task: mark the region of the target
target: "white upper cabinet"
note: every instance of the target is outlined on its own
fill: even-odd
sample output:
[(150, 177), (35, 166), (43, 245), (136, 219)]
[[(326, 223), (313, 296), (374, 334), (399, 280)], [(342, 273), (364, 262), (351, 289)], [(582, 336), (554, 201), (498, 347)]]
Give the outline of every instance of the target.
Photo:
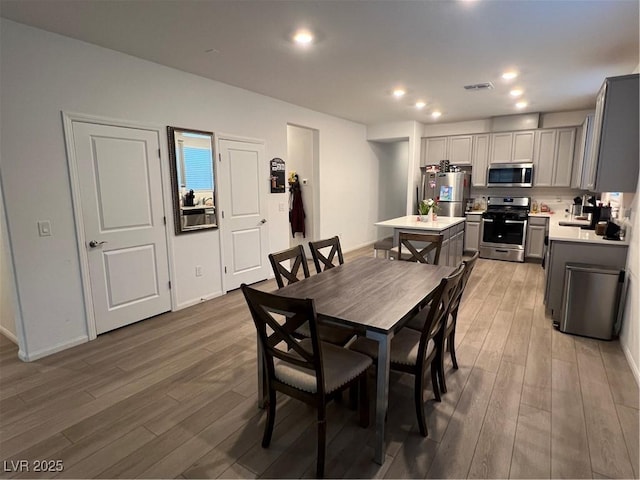
[(451, 165), (472, 165), (472, 155), (473, 135), (461, 135), (459, 136), (455, 136), (449, 137), (449, 159)]
[(554, 165), (553, 180), (553, 186), (569, 187), (571, 184), (575, 148), (576, 132), (576, 128), (563, 128), (557, 130), (557, 146)]
[(589, 159), (591, 148), (591, 134), (593, 123), (593, 114), (586, 117), (580, 130), (576, 137), (579, 140), (576, 146), (576, 156), (572, 173), (571, 188), (580, 189), (584, 188), (582, 183), (585, 170), (589, 167)]
[(512, 154), (513, 132), (503, 132), (501, 133), (495, 133), (491, 135), (491, 144), (490, 163), (507, 163), (511, 162)]
[(472, 186), (486, 186), (488, 161), (489, 155), (489, 148), (490, 138), (489, 134), (479, 134), (473, 136), (472, 170)]
[(512, 162), (517, 163), (529, 163), (533, 162), (535, 132), (532, 131), (513, 132), (513, 147)]
[(562, 186), (566, 187), (570, 186), (574, 155), (576, 129), (572, 127), (569, 128), (549, 129), (535, 131), (534, 186)]
[(429, 137), (423, 139), (422, 146), (422, 166), (429, 165), (437, 165), (441, 160), (448, 159), (448, 137)]
[(553, 176), (553, 166), (555, 157), (557, 133), (555, 129), (541, 130), (536, 132), (535, 141), (534, 178), (534, 186), (552, 186)]
[(535, 131), (517, 131), (515, 132), (505, 132), (495, 133), (491, 135), (491, 146), (490, 163), (529, 163), (533, 162), (534, 145)]
[(421, 162), (422, 166), (429, 165), (438, 165), (441, 160), (449, 160), (450, 164), (460, 166), (472, 164), (472, 153), (473, 135), (456, 135), (458, 136), (436, 137), (428, 137), (423, 139), (422, 144), (422, 157)]

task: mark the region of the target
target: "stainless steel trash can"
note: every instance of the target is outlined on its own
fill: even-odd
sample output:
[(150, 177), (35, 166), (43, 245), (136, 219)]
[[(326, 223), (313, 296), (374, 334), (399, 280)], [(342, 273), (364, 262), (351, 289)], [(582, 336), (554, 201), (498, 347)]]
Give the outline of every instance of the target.
[(560, 331), (567, 333), (608, 340), (612, 338), (614, 324), (617, 318), (621, 291), (625, 273), (619, 269), (595, 265), (577, 264), (567, 263), (565, 269), (565, 275), (562, 318), (559, 327)]

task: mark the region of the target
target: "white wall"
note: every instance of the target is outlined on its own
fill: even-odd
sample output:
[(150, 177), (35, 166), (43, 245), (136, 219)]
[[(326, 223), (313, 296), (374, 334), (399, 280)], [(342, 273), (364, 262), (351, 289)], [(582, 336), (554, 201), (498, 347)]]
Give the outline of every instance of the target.
[(15, 291), (13, 276), (13, 270), (11, 265), (10, 248), (6, 226), (1, 185), (0, 187), (0, 332), (15, 343), (18, 343), (16, 328)]
[[(640, 172), (634, 198), (629, 202), (629, 194), (624, 195), (625, 208), (631, 207), (631, 228), (626, 229), (630, 242), (626, 268), (629, 285), (620, 337), (620, 342), (637, 381), (640, 386), (640, 217), (639, 213), (640, 205)], [(633, 73), (640, 73), (640, 64), (638, 64)]]
[[(161, 127), (172, 125), (265, 140), (266, 161), (274, 157), (287, 158), (286, 123), (309, 126), (319, 131), (319, 161), (320, 209), (323, 213), (318, 236), (327, 236), (340, 232), (344, 248), (348, 249), (374, 242), (377, 201), (376, 183), (370, 181), (377, 172), (377, 160), (366, 140), (366, 128), (362, 125), (333, 117), (116, 52), (2, 19), (0, 27), (1, 65), (0, 103), (2, 176), (6, 213), (12, 245), (25, 341), (20, 346), (21, 359), (33, 359), (87, 340), (87, 336), (69, 178), (60, 111), (75, 112)], [(222, 293), (220, 261), (220, 235), (218, 230), (174, 237), (170, 228), (170, 254), (175, 271), (176, 307)], [(289, 198), (285, 194), (269, 194), (269, 250), (287, 249), (289, 227), (287, 210), (280, 212), (278, 206)], [(53, 236), (44, 238), (37, 237), (37, 220), (51, 220)], [(196, 279), (194, 273), (196, 264), (202, 265), (205, 275)], [(166, 136), (163, 132), (163, 160), (168, 162)], [(162, 180), (168, 190), (169, 178)], [(354, 188), (354, 179), (360, 179)]]

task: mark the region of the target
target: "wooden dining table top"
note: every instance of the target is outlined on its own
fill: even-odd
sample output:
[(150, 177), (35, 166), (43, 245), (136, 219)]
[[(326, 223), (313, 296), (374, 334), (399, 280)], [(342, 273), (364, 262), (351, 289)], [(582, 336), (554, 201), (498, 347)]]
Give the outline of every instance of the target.
[(314, 300), (319, 320), (332, 320), (337, 323), (385, 333), (398, 329), (414, 314), (419, 306), (430, 298), (443, 277), (450, 275), (456, 269), (453, 267), (380, 259), (372, 257), (360, 257), (351, 261), (277, 290), (278, 295), (299, 298), (310, 298)]

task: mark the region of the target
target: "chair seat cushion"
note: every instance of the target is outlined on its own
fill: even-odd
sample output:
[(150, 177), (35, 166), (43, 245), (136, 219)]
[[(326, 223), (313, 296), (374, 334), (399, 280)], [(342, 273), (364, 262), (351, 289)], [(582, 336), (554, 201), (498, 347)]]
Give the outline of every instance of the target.
[[(373, 363), (370, 357), (351, 350), (324, 342), (321, 343), (325, 390), (327, 394), (335, 391), (360, 375)], [(274, 359), (275, 377), (281, 382), (303, 391), (317, 393), (317, 383), (314, 371), (294, 365), (278, 359)], [(304, 349), (311, 350), (312, 346), (311, 339), (304, 339), (299, 343)]]
[(430, 309), (430, 305), (427, 305), (421, 310), (413, 317), (407, 322), (406, 327), (416, 330), (421, 332), (423, 329)]
[[(342, 346), (346, 344), (350, 339), (356, 335), (355, 330), (337, 326), (318, 324), (318, 333), (320, 341)], [(296, 334), (305, 337), (311, 337), (309, 325), (306, 322), (296, 330)]]
[[(418, 351), (421, 333), (415, 330), (407, 328), (402, 328), (394, 337), (391, 342), (390, 362), (392, 363), (412, 366), (417, 364)], [(359, 337), (350, 346), (351, 349), (369, 356), (374, 359), (377, 359), (378, 349), (378, 342), (369, 338)], [(427, 357), (431, 354), (435, 346), (432, 339), (427, 346)]]
[(387, 237), (383, 239), (375, 242), (374, 245), (374, 249), (379, 250), (388, 250), (392, 248), (393, 248), (393, 237)]

